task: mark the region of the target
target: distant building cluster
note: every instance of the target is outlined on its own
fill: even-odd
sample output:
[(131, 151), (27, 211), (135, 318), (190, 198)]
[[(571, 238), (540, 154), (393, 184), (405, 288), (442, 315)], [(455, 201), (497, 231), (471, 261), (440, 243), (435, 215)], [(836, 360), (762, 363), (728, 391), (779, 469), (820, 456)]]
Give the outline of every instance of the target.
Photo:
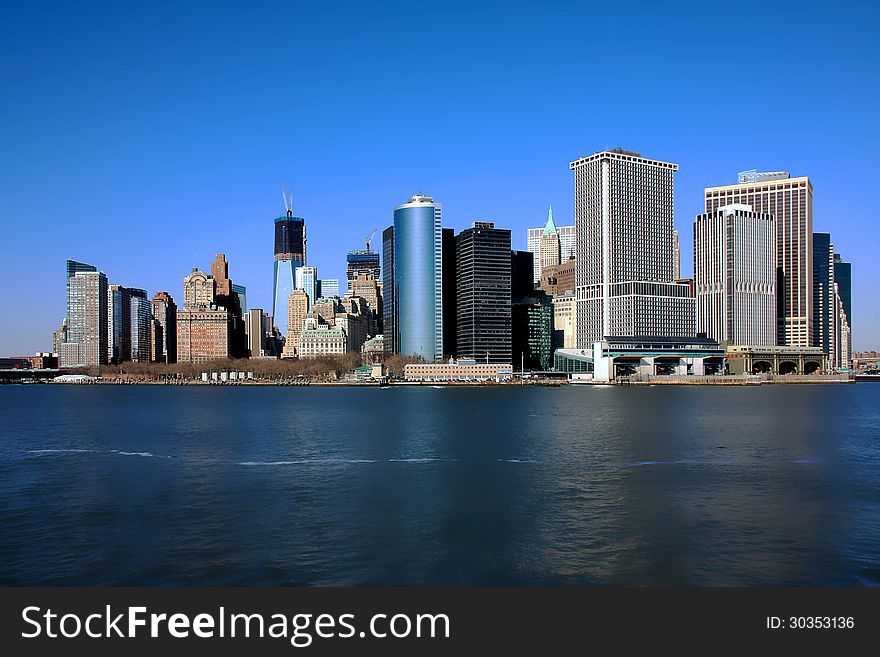
[(693, 222), (694, 278), (682, 279), (679, 236), (673, 221), (674, 178), (679, 165), (614, 148), (572, 161), (575, 225), (557, 226), (551, 207), (545, 225), (527, 230), (527, 251), (513, 250), (510, 230), (481, 219), (458, 233), (443, 226), (441, 203), (420, 193), (393, 208), (391, 225), (381, 232), (381, 248), (370, 248), (377, 231), (365, 239), (365, 247), (346, 254), (346, 292), (340, 295), (340, 280), (319, 278), (317, 266), (307, 263), (306, 220), (293, 214), (292, 198), (285, 197), (285, 213), (274, 219), (274, 259), (271, 312), (248, 307), (246, 287), (233, 283), (225, 256), (218, 253), (208, 272), (195, 268), (183, 278), (182, 307), (164, 290), (150, 298), (145, 290), (113, 283), (93, 265), (67, 261), (67, 317), (52, 340), (61, 367), (96, 366), (128, 362), (198, 363), (221, 358), (303, 358), (359, 352), (365, 365), (378, 364), (393, 354), (418, 357), (424, 364), (408, 366), (408, 378), (433, 381), (444, 376), (505, 379), (512, 369), (567, 372), (610, 379), (627, 374), (721, 374), (734, 371), (791, 373), (843, 370), (852, 368), (851, 267), (836, 250), (829, 233), (813, 233), (813, 190), (809, 178), (753, 171), (741, 172), (736, 184), (705, 188), (704, 210)]

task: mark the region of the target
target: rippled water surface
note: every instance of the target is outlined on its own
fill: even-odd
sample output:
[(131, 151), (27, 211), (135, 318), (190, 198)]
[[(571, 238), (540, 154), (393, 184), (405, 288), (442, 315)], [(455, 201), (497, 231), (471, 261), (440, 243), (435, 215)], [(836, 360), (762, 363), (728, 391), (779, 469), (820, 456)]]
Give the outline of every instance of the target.
[(0, 585), (880, 585), (880, 384), (724, 388), (667, 386), (640, 387), (340, 388), (90, 386), (0, 386)]

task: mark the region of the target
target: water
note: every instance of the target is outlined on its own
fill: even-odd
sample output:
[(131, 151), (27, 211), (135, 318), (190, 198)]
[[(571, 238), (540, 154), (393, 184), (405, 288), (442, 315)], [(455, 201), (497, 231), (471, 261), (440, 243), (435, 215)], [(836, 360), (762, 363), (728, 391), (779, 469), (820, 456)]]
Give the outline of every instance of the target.
[(0, 585), (879, 585), (880, 577), (880, 386), (858, 384), (721, 388), (669, 386), (648, 387), (348, 388), (89, 386), (0, 386)]

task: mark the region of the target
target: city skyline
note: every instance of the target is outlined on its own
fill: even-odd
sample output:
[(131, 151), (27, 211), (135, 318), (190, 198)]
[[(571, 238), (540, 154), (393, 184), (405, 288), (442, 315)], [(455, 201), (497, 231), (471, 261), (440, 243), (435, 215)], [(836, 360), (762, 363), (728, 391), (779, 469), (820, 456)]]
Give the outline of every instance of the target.
[[(481, 220), (512, 231), (513, 249), (524, 249), (526, 229), (542, 225), (552, 203), (557, 226), (574, 224), (573, 189), (568, 162), (608, 147), (633, 148), (649, 157), (676, 162), (675, 227), (681, 236), (682, 276), (692, 275), (692, 218), (703, 211), (703, 189), (735, 184), (737, 172), (753, 168), (809, 176), (814, 188), (813, 231), (831, 233), (837, 250), (853, 265), (854, 351), (880, 346), (877, 294), (880, 266), (872, 256), (877, 236), (870, 205), (855, 191), (857, 182), (877, 175), (872, 153), (879, 144), (870, 115), (878, 90), (856, 82), (868, 75), (876, 46), (865, 31), (878, 10), (866, 7), (854, 23), (807, 14), (787, 17), (793, 30), (770, 43), (746, 33), (736, 54), (718, 51), (699, 27), (723, 15), (723, 8), (707, 8), (694, 20), (654, 36), (650, 23), (653, 9), (627, 21), (612, 8), (593, 14), (569, 3), (557, 3), (536, 17), (521, 7), (507, 7), (501, 21), (489, 7), (464, 7), (435, 18), (426, 7), (379, 7), (374, 15), (353, 5), (351, 23), (337, 26), (328, 10), (313, 8), (254, 14), (236, 31), (236, 12), (221, 7), (208, 25), (199, 25), (197, 7), (180, 8), (166, 25), (162, 7), (117, 11), (90, 25), (85, 7), (82, 34), (64, 34), (37, 52), (36, 30), (60, 29), (73, 9), (61, 8), (46, 17), (26, 7), (11, 8), (4, 48), (21, 64), (7, 85), (17, 102), (0, 109), (6, 122), (19, 128), (8, 138), (8, 163), (0, 203), (9, 243), (39, 247), (15, 250), (0, 266), (7, 279), (28, 270), (27, 283), (4, 291), (4, 302), (19, 309), (15, 323), (0, 328), (0, 353), (9, 355), (48, 350), (50, 335), (64, 317), (65, 296), (56, 283), (65, 258), (96, 264), (116, 284), (180, 295), (182, 276), (214, 253), (226, 253), (248, 290), (249, 306), (270, 310), (268, 220), (282, 213), (277, 191), (283, 182), (294, 189), (294, 212), (309, 224), (309, 261), (329, 278), (345, 280), (345, 253), (362, 246), (364, 235), (389, 225), (392, 206), (420, 189), (444, 203), (444, 226), (460, 231)], [(383, 43), (388, 31), (428, 15), (446, 30), (442, 40), (480, 34), (486, 42), (467, 41), (451, 63), (424, 53), (400, 63)], [(619, 20), (642, 45), (613, 60), (598, 54), (595, 68), (565, 54), (563, 37), (588, 24), (611, 30)], [(727, 72), (747, 76), (756, 88), (772, 91), (772, 113), (717, 106), (707, 74), (722, 80)], [(300, 69), (293, 53), (279, 57), (272, 44), (250, 50), (280, 19), (315, 50), (302, 63), (315, 64), (313, 74)], [(386, 116), (387, 102), (418, 71), (433, 82), (438, 103), (415, 101), (395, 121)], [(795, 63), (789, 74), (796, 81), (819, 86), (828, 93), (784, 96), (773, 86), (779, 62)], [(356, 32), (365, 54), (356, 74), (349, 74), (332, 49)], [(123, 248), (127, 228), (146, 224), (160, 240), (142, 248)], [(124, 32), (130, 10), (146, 27), (128, 43), (99, 37)], [(671, 74), (647, 55), (661, 43), (679, 60)], [(242, 62), (210, 44), (220, 35), (236, 35)], [(617, 95), (622, 105), (584, 108), (578, 102), (596, 95)], [(337, 165), (352, 154), (370, 164), (339, 179)], [(528, 57), (516, 50), (517, 39), (527, 37), (544, 47)], [(836, 56), (809, 51), (804, 36), (823, 39)], [(335, 108), (343, 87), (358, 111)], [(50, 211), (47, 184), (62, 202), (63, 212)], [(401, 158), (420, 143), (430, 144), (423, 158)], [(49, 92), (66, 96), (64, 107), (46, 101)], [(278, 84), (287, 68), (296, 71), (291, 85)], [(284, 111), (274, 109), (300, 97), (307, 101)], [(455, 64), (470, 58), (476, 65), (463, 73)], [(768, 22), (786, 15), (783, 8), (773, 8)], [(700, 63), (689, 54), (701, 49), (709, 55)], [(240, 86), (239, 99), (219, 89)], [(357, 211), (345, 207), (340, 198), (350, 198)], [(468, 98), (468, 112), (453, 111)], [(640, 103), (645, 94), (659, 102)]]

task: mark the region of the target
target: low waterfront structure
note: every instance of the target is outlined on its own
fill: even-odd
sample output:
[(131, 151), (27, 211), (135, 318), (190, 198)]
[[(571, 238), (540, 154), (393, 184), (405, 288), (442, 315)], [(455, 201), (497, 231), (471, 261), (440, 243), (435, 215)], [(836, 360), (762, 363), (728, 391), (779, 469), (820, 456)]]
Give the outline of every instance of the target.
[(451, 359), (446, 363), (413, 363), (404, 365), (404, 378), (408, 381), (425, 381), (429, 382), (452, 381), (472, 382), (477, 381), (507, 381), (512, 379), (512, 366), (508, 364), (496, 364), (478, 363), (473, 360), (459, 360)]
[(690, 375), (697, 376), (723, 373), (725, 369), (725, 351), (716, 340), (703, 337), (617, 336), (607, 336), (601, 341), (595, 342), (593, 347), (594, 381), (612, 381), (622, 376), (641, 375)]
[(726, 356), (730, 374), (823, 374), (829, 371), (829, 356), (819, 347), (775, 346), (726, 345)]

